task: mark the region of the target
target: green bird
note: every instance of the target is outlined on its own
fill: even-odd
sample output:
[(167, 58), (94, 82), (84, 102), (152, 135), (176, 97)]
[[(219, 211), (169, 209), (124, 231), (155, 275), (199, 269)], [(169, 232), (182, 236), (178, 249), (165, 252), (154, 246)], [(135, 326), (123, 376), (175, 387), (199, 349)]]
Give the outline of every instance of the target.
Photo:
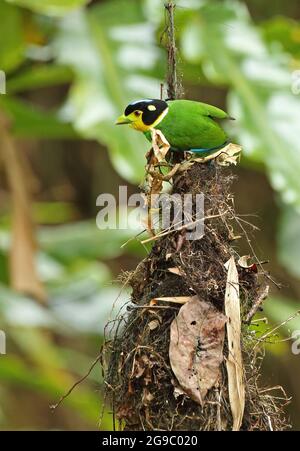
[(172, 151), (191, 151), (199, 154), (208, 155), (223, 147), (228, 143), (226, 134), (216, 120), (229, 119), (233, 119), (227, 113), (220, 109), (211, 105), (199, 102), (187, 100), (171, 100), (167, 101), (155, 99), (144, 99), (130, 103), (126, 108), (123, 115), (118, 118), (116, 122), (117, 125), (128, 124), (134, 129), (144, 133), (146, 138), (151, 142), (151, 130), (156, 129), (161, 131), (169, 143)]

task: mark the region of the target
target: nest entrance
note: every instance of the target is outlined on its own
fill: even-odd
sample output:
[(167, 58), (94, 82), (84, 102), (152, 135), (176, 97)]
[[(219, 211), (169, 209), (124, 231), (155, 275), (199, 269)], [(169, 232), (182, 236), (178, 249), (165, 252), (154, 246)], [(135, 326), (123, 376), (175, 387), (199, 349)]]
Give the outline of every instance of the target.
[[(169, 297), (179, 298), (195, 296), (224, 314), (224, 298), (226, 289), (227, 271), (224, 265), (233, 255), (236, 262), (240, 257), (236, 248), (236, 235), (243, 235), (245, 229), (235, 212), (233, 198), (230, 190), (233, 177), (229, 170), (210, 164), (194, 163), (174, 178), (172, 192), (180, 195), (204, 193), (205, 199), (205, 216), (210, 218), (205, 223), (205, 235), (199, 240), (185, 240), (185, 229), (175, 231), (156, 240), (149, 255), (127, 279), (132, 289), (131, 304), (127, 306), (127, 311), (116, 319), (105, 346), (105, 352), (107, 364), (105, 370), (106, 394), (113, 408), (115, 416), (126, 430), (232, 430), (233, 423), (228, 386), (228, 374), (226, 368), (228, 349), (225, 342), (218, 380), (208, 392), (202, 405), (194, 401), (180, 386), (170, 365), (170, 329), (173, 321), (178, 315), (182, 305), (171, 302), (153, 302), (154, 299)], [(245, 385), (245, 407), (241, 430), (281, 430), (288, 427), (282, 409), (287, 402), (286, 395), (273, 396), (271, 391), (259, 388), (260, 362), (257, 352), (253, 352), (253, 335), (249, 332), (248, 324), (242, 326), (242, 343)], [(242, 265), (237, 265), (238, 271), (242, 320), (249, 319), (265, 287), (265, 281), (259, 265)]]

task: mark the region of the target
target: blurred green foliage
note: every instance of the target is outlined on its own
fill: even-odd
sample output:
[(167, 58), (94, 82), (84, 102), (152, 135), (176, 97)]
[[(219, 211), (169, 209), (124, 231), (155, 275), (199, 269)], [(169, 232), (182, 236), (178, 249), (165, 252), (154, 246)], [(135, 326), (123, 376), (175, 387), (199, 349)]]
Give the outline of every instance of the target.
[[(58, 171), (65, 179), (59, 181), (56, 192), (40, 182), (35, 190), (34, 214), (39, 224), (38, 235), (40, 247), (37, 263), (40, 276), (47, 287), (50, 299), (47, 307), (38, 305), (34, 300), (10, 290), (7, 258), (10, 246), (10, 222), (7, 218), (8, 203), (5, 184), (1, 185), (1, 197), (4, 201), (1, 207), (0, 244), (0, 328), (6, 331), (8, 339), (8, 354), (0, 357), (0, 372), (2, 404), (0, 408), (0, 429), (19, 427), (34, 428), (45, 427), (47, 422), (37, 421), (37, 416), (19, 415), (13, 421), (9, 408), (15, 388), (31, 393), (36, 403), (41, 397), (45, 417), (50, 415), (46, 406), (55, 402), (88, 368), (100, 348), (105, 323), (116, 297), (119, 305), (128, 297), (126, 292), (119, 296), (120, 285), (111, 282), (123, 267), (136, 263), (147, 251), (134, 241), (122, 249), (121, 244), (134, 235), (134, 231), (99, 231), (92, 219), (96, 209), (85, 210), (69, 192), (87, 190), (96, 200), (95, 186), (100, 187), (98, 179), (135, 184), (143, 179), (144, 155), (148, 146), (143, 137), (129, 129), (114, 127), (114, 121), (130, 100), (147, 97), (159, 97), (165, 70), (165, 56), (159, 40), (164, 30), (165, 15), (162, 0), (112, 0), (88, 2), (81, 0), (0, 0), (0, 13), (3, 18), (0, 41), (0, 67), (7, 75), (7, 94), (0, 96), (0, 108), (10, 121), (12, 135), (18, 139), (20, 151), (25, 152), (28, 142), (35, 142), (39, 151), (30, 155), (37, 179), (42, 178), (37, 169), (42, 167), (50, 182)], [(228, 132), (244, 149), (242, 164), (247, 170), (266, 174), (273, 189), (278, 221), (274, 227), (278, 236), (276, 253), (284, 275), (293, 282), (293, 288), (285, 294), (269, 300), (266, 306), (267, 315), (275, 322), (280, 322), (295, 311), (300, 293), (300, 176), (300, 114), (300, 95), (292, 94), (293, 71), (300, 69), (300, 23), (283, 15), (255, 24), (244, 1), (177, 0), (176, 20), (180, 73), (188, 98), (200, 89), (219, 95), (229, 113), (237, 119)], [(63, 412), (57, 414), (56, 428), (96, 428), (101, 409), (101, 376), (99, 370), (67, 400)], [(112, 165), (104, 158), (91, 165), (88, 182), (76, 174), (75, 187), (65, 173), (58, 151), (66, 140), (67, 146), (86, 145), (96, 141), (99, 157), (107, 150)], [(71, 156), (73, 170), (80, 172), (87, 164), (80, 151)], [(300, 329), (299, 319), (280, 332), (289, 335), (289, 329)], [(274, 347), (271, 353), (290, 353), (288, 346)], [(111, 428), (111, 418), (106, 414), (102, 427)], [(49, 158), (49, 175), (40, 162)], [(245, 198), (252, 194), (250, 185)]]

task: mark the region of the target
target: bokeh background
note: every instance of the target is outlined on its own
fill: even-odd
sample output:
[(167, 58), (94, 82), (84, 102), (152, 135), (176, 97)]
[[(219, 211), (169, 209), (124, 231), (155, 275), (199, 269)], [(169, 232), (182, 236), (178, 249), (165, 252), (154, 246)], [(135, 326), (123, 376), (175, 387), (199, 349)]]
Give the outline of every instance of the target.
[[(96, 227), (96, 197), (103, 192), (117, 195), (119, 185), (127, 185), (129, 193), (134, 193), (143, 177), (144, 155), (148, 146), (141, 135), (124, 127), (114, 127), (114, 120), (132, 99), (159, 96), (166, 69), (162, 36), (165, 26), (165, 14), (162, 0), (102, 0), (87, 2), (83, 0), (0, 0), (0, 69), (6, 73), (6, 94), (3, 88), (0, 97), (0, 327), (7, 335), (7, 354), (0, 356), (0, 429), (97, 429), (103, 403), (101, 371), (98, 364), (89, 376), (53, 414), (49, 408), (76, 380), (84, 375), (99, 352), (103, 339), (103, 330), (115, 299), (121, 304), (130, 296), (117, 280), (121, 272), (133, 269), (148, 251), (136, 239), (121, 249), (122, 244), (135, 234), (133, 230), (100, 231)], [(176, 27), (179, 55), (179, 71), (186, 97), (211, 103), (225, 109), (238, 120), (227, 129), (234, 141), (241, 143), (244, 149), (241, 165), (233, 171), (239, 176), (234, 186), (235, 200), (238, 213), (254, 215), (250, 219), (261, 229), (253, 234), (252, 241), (259, 258), (271, 260), (267, 267), (282, 287), (279, 291), (275, 286), (262, 314), (268, 317), (267, 329), (285, 320), (299, 309), (300, 286), (300, 71), (300, 13), (300, 5), (298, 0), (257, 0), (239, 1), (177, 0)], [(290, 337), (293, 331), (300, 330), (300, 319), (296, 319), (282, 326), (267, 348), (263, 369), (262, 383), (272, 386), (280, 384), (293, 399), (288, 409), (294, 429), (300, 429), (300, 355), (292, 354)], [(101, 427), (111, 429), (110, 415), (106, 413)]]

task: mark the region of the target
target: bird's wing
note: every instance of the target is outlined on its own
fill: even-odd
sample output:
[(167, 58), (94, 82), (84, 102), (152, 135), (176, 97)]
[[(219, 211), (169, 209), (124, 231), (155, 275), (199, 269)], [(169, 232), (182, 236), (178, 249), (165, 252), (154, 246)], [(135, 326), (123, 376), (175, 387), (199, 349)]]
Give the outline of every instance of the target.
[(224, 119), (229, 118), (229, 115), (224, 111), (216, 107), (205, 103), (199, 102), (197, 102), (201, 109), (201, 113), (212, 118), (220, 119)]
[(213, 119), (226, 119), (226, 118), (230, 119), (230, 116), (224, 111), (214, 106), (201, 102), (182, 99), (179, 100), (175, 100), (167, 102), (174, 112), (179, 112), (191, 115), (199, 115), (203, 117), (209, 117)]

